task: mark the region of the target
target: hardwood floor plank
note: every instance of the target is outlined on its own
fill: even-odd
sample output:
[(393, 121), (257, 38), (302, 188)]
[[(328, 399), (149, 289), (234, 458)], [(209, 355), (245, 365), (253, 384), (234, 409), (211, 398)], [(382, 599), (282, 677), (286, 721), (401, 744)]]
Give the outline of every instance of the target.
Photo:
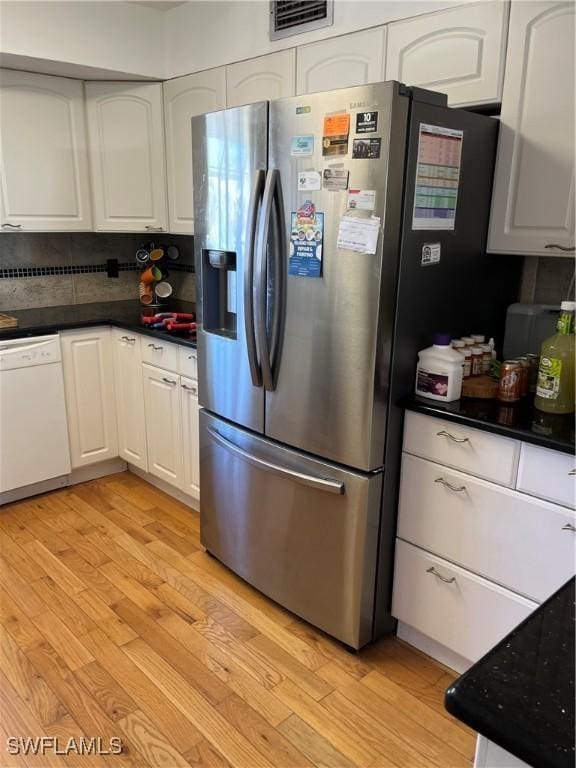
[(166, 739), (163, 734), (159, 732), (157, 728), (146, 716), (143, 712), (137, 710), (118, 720), (118, 724), (131, 743), (135, 744), (149, 765), (155, 768), (188, 768), (189, 764), (184, 758)]
[(346, 686), (338, 690), (338, 694), (348, 699), (352, 704), (366, 715), (373, 716), (388, 731), (404, 741), (432, 763), (442, 767), (448, 765), (456, 768), (469, 765), (469, 755), (467, 759), (435, 735), (426, 730), (421, 724), (413, 720), (401, 710), (391, 705), (380, 696), (358, 681), (355, 685)]
[(139, 608), (127, 598), (114, 605), (114, 611), (154, 650), (164, 659), (201, 695), (208, 701), (214, 704), (219, 702), (231, 694), (231, 690), (212, 672), (206, 668), (179, 642), (175, 639), (156, 622), (149, 617)]
[(33, 618), (33, 622), (42, 635), (52, 646), (58, 654), (73, 671), (95, 660), (87, 649), (81, 644), (73, 633), (59, 617), (50, 611), (48, 611)]
[(68, 543), (69, 547), (74, 550), (88, 563), (95, 568), (111, 561), (109, 556), (96, 547), (85, 535), (96, 530), (93, 526), (87, 524), (85, 530), (81, 532), (72, 527), (64, 529), (61, 534), (62, 538)]
[(361, 766), (369, 763), (376, 759), (379, 753), (353, 730), (349, 728), (345, 720), (334, 715), (323, 708), (321, 704), (310, 697), (288, 679), (275, 688), (275, 694), (296, 714), (312, 728), (320, 732), (337, 750), (341, 752), (351, 761)]
[(376, 671), (371, 671), (361, 682), (396, 708), (400, 709), (416, 722), (464, 756), (468, 758), (474, 753), (475, 745), (475, 738), (472, 732), (468, 733), (458, 727), (456, 719), (443, 717), (431, 708)]
[(12, 568), (4, 558), (0, 556), (0, 582), (6, 591), (18, 605), (22, 611), (29, 617), (40, 613), (46, 609), (44, 602), (34, 591), (30, 586), (30, 582), (25, 581), (14, 568)]
[(334, 747), (326, 738), (295, 714), (292, 715), (277, 728), (287, 739), (301, 751), (319, 768), (355, 768), (356, 764), (350, 760)]
[(44, 726), (51, 724), (66, 714), (66, 710), (62, 703), (47, 684), (41, 674), (36, 671), (26, 656), (4, 629), (0, 628), (0, 668), (17, 693), (28, 706), (38, 721)]
[(312, 698), (318, 701), (334, 690), (332, 686), (318, 677), (316, 672), (311, 672), (309, 668), (300, 663), (297, 659), (278, 645), (266, 635), (261, 634), (245, 644), (260, 654), (262, 659), (269, 661), (280, 674), (282, 678), (287, 677)]
[(138, 706), (129, 695), (99, 662), (95, 661), (76, 670), (74, 674), (87, 691), (97, 702), (101, 708), (114, 723), (137, 710)]
[[(46, 575), (44, 569), (32, 558), (8, 535), (3, 535), (0, 535), (0, 552), (5, 560), (17, 573), (22, 579), (28, 583), (38, 579)], [(0, 531), (2, 531), (1, 524), (3, 512), (0, 515)]]
[(315, 764), (291, 743), (278, 729), (273, 727), (245, 701), (240, 697), (235, 695), (218, 704), (216, 710), (267, 758), (273, 766), (290, 766), (290, 768), (308, 768)]
[(192, 768), (231, 768), (229, 763), (220, 752), (217, 751), (211, 743), (204, 739), (199, 744), (184, 754), (185, 759)]
[(98, 629), (81, 638), (82, 641), (98, 660), (101, 666), (105, 668), (131, 697), (142, 711), (150, 718), (169, 741), (182, 754), (193, 748), (203, 740), (203, 736), (187, 718), (180, 712), (133, 662)]
[[(82, 730), (79, 736), (84, 735), (87, 739), (100, 737), (103, 741), (109, 744), (112, 737), (118, 737), (118, 730), (112, 720), (107, 716), (94, 699), (74, 676), (63, 664), (62, 660), (48, 641), (44, 644), (27, 652), (27, 656), (37, 669), (42, 669), (45, 679), (69, 712), (74, 714), (74, 718)], [(140, 757), (137, 749), (128, 743), (127, 749), (119, 755), (104, 756), (105, 762), (109, 765), (116, 765), (116, 768), (139, 768), (148, 765), (146, 761)]]
[(50, 551), (39, 541), (34, 540), (24, 545), (24, 549), (67, 594), (81, 592), (86, 586), (63, 562)]
[[(144, 526), (155, 538), (164, 542), (173, 549), (182, 555), (186, 556), (198, 551), (197, 547), (186, 534), (188, 533), (184, 528), (184, 536), (170, 528), (167, 524), (156, 519)], [(155, 509), (151, 511), (156, 513), (160, 511)]]
[[(74, 600), (77, 604), (104, 632), (116, 645), (121, 645), (135, 638), (137, 634), (115, 611), (94, 592), (89, 588), (74, 596)], [(121, 597), (123, 593), (119, 593)]]
[[(352, 730), (375, 751), (378, 756), (373, 762), (377, 765), (381, 762), (385, 765), (392, 765), (401, 768), (408, 766), (412, 768), (445, 768), (427, 756), (421, 754), (409, 743), (398, 737), (396, 733), (381, 721), (355, 706), (337, 690), (323, 700), (322, 706), (334, 719), (348, 724), (348, 728)], [(452, 766), (451, 762), (445, 765)]]
[(73, 628), (75, 635), (85, 634), (97, 626), (66, 593), (48, 576), (45, 577), (32, 583), (31, 586), (38, 599), (42, 601), (43, 609), (42, 613), (44, 613), (49, 609), (63, 619), (67, 626)]
[(271, 725), (276, 726), (290, 715), (291, 711), (286, 707), (268, 690), (259, 684), (255, 678), (233, 660), (231, 655), (195, 631), (195, 626), (189, 624), (171, 612), (159, 618), (159, 624), (165, 628), (170, 635), (176, 639), (200, 661), (204, 666), (218, 677), (228, 688), (245, 701)]
[(142, 640), (138, 639), (124, 646), (123, 650), (156, 684), (180, 711), (187, 716), (210, 743), (214, 745), (232, 765), (241, 768), (268, 768), (273, 765), (258, 751), (180, 675)]
[(25, 649), (32, 647), (38, 644), (42, 641), (42, 636), (30, 619), (21, 611), (17, 603), (0, 587), (0, 622), (7, 630), (14, 639), (20, 648)]
[(346, 649), (342, 644), (300, 619), (295, 619), (287, 628), (303, 641), (308, 644), (326, 659), (332, 661), (342, 667), (347, 673), (355, 678), (360, 679), (370, 671), (371, 667), (363, 661), (362, 654)]

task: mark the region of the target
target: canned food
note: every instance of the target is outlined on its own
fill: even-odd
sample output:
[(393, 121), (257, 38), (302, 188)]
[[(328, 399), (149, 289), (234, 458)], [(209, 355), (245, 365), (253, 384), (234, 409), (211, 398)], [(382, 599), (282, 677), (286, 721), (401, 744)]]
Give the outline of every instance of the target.
[(483, 371), (483, 353), (481, 348), (475, 346), (470, 348), (472, 354), (471, 365), (471, 376), (477, 376), (482, 375)]
[(507, 402), (516, 402), (520, 400), (521, 396), (521, 388), (522, 366), (515, 360), (507, 360), (502, 363), (500, 370), (499, 386), (497, 396), (500, 401)]
[(521, 397), (527, 396), (529, 391), (529, 385), (531, 366), (530, 362), (523, 356), (520, 357), (515, 360), (520, 364), (522, 368), (521, 377)]
[(484, 374), (489, 374), (490, 372), (492, 360), (492, 350), (489, 344), (481, 344), (480, 347), (482, 351), (482, 370)]

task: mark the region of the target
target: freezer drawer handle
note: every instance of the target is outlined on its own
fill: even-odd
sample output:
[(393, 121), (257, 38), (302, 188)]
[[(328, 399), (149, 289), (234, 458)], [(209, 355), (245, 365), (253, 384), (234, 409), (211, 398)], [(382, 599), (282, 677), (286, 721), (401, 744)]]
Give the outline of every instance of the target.
[(434, 567), (435, 566), (432, 566), (426, 570), (427, 573), (431, 573), (432, 574), (442, 581), (449, 584), (457, 582), (455, 577), (447, 578), (441, 575)]
[(435, 483), (439, 483), (441, 484), (450, 490), (456, 492), (466, 492), (466, 486), (455, 486), (443, 478), (441, 477), (434, 480)]
[(437, 436), (443, 436), (447, 437), (454, 442), (459, 443), (463, 443), (470, 442), (469, 438), (465, 437), (466, 438), (458, 438), (456, 437), (444, 430), (443, 430), (439, 432), (438, 431)]
[(573, 469), (568, 472), (569, 477), (570, 476), (572, 476), (576, 475), (576, 469)]
[(251, 377), (253, 385), (258, 387), (262, 385), (261, 371), (258, 359), (256, 343), (254, 309), (254, 267), (256, 234), (265, 180), (265, 172), (262, 168), (255, 172), (249, 207), (249, 212), (247, 226), (245, 267), (244, 268), (244, 316), (247, 351)]
[(226, 449), (259, 468), (274, 474), (291, 479), (301, 484), (309, 486), (319, 490), (341, 495), (345, 494), (345, 484), (335, 480), (317, 477), (298, 472), (267, 461), (249, 453), (222, 436), (218, 431), (208, 427), (208, 431), (215, 441)]
[(562, 530), (568, 530), (566, 531), (576, 532), (576, 526), (575, 526), (572, 524), (568, 523), (563, 526), (562, 525)]

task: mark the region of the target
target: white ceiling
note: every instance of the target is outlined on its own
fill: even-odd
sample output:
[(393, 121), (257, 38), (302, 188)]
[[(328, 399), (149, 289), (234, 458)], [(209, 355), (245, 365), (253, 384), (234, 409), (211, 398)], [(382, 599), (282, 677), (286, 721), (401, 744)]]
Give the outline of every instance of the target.
[(134, 4), (135, 4), (160, 10), (165, 11), (172, 9), (181, 5), (185, 4), (188, 0), (179, 0), (175, 1), (169, 0), (128, 0)]

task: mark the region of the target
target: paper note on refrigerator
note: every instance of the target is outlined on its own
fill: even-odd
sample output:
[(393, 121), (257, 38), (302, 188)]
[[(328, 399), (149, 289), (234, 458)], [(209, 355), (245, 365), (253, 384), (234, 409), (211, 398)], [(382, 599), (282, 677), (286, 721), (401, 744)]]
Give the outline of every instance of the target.
[(340, 221), (337, 243), (338, 249), (344, 249), (366, 254), (375, 254), (377, 248), (378, 236), (380, 228), (380, 217), (363, 218), (352, 216), (343, 216)]

